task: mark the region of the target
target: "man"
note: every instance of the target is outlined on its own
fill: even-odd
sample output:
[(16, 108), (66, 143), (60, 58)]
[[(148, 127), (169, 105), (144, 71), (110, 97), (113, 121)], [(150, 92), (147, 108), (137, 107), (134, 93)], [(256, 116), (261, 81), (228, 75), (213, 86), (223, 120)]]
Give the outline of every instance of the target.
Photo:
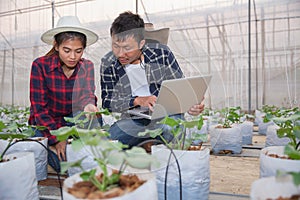
[[(149, 129), (163, 128), (164, 136), (167, 140), (173, 139), (168, 132), (168, 127), (156, 123), (159, 120), (151, 120), (139, 118), (135, 118), (127, 114), (126, 111), (131, 108), (140, 106), (147, 107), (152, 110), (158, 95), (162, 81), (172, 79), (182, 78), (184, 76), (173, 54), (167, 46), (160, 43), (146, 44), (144, 36), (144, 21), (138, 14), (134, 14), (130, 12), (123, 12), (114, 21), (111, 26), (110, 31), (112, 42), (112, 51), (105, 55), (101, 60), (100, 72), (101, 80), (101, 87), (102, 107), (111, 110), (109, 111), (122, 113), (121, 119), (113, 124), (110, 129), (111, 138), (133, 147), (150, 138), (142, 138), (137, 136), (138, 133)], [(204, 110), (204, 105), (200, 103), (191, 108), (188, 113), (192, 115), (197, 115)], [(182, 114), (171, 116), (175, 118), (184, 116)]]

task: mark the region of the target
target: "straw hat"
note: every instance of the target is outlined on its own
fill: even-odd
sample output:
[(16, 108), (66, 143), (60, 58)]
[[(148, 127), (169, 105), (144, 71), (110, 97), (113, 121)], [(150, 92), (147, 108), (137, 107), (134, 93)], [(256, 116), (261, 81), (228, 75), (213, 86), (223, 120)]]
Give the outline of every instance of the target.
[(154, 25), (151, 23), (145, 23), (145, 39), (155, 40), (161, 43), (166, 45), (168, 42), (169, 32), (169, 28), (155, 29), (154, 30)]
[(92, 44), (96, 42), (98, 39), (98, 35), (92, 31), (82, 26), (77, 16), (63, 16), (65, 17), (61, 17), (58, 22), (56, 27), (47, 31), (43, 34), (42, 33), (41, 40), (44, 42), (51, 45), (53, 44), (54, 36), (59, 33), (64, 32), (70, 31), (82, 33), (82, 34), (86, 35), (87, 39), (87, 46)]

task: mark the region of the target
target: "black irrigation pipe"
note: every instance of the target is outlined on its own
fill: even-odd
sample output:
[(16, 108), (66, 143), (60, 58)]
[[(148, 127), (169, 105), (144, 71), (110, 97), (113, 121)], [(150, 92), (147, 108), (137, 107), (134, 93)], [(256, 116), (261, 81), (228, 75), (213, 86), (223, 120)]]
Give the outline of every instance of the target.
[(167, 200), (167, 177), (169, 165), (170, 164), (171, 154), (174, 156), (177, 166), (179, 177), (179, 188), (180, 196), (180, 200), (182, 200), (182, 184), (181, 173), (180, 166), (178, 160), (173, 151), (173, 149), (169, 148), (170, 152), (170, 153), (167, 166), (165, 176), (165, 183), (164, 190), (165, 196), (165, 200)]
[(167, 200), (167, 178), (169, 166), (170, 165), (171, 155), (173, 155), (175, 159), (178, 171), (179, 177), (179, 186), (180, 200), (182, 200), (182, 182), (180, 166), (177, 158), (173, 150), (174, 149), (172, 149), (166, 145), (160, 140), (154, 139), (149, 139), (151, 140), (146, 140), (138, 144), (137, 146), (141, 146), (149, 142), (153, 142), (158, 144), (162, 144), (166, 146), (170, 151), (170, 154), (168, 160), (165, 174), (164, 191), (164, 199)]
[[(39, 144), (47, 150), (49, 156), (49, 152), (52, 152), (50, 149), (43, 144), (36, 140), (32, 139), (20, 139), (22, 140), (17, 140), (9, 145), (4, 151), (2, 154), (2, 156), (4, 156), (6, 152), (7, 152), (10, 147), (19, 142), (33, 141), (38, 143)], [(59, 185), (61, 195), (61, 199), (63, 200), (63, 194), (61, 182), (60, 176), (59, 172), (58, 172), (55, 170), (57, 174)], [(56, 167), (60, 164), (56, 162), (52, 154), (50, 153), (50, 158), (53, 162), (54, 164), (55, 162)]]
[(300, 145), (300, 141), (299, 141), (295, 148), (297, 151)]
[(209, 192), (209, 194), (220, 195), (224, 196), (239, 197), (245, 198), (249, 199), (249, 195), (237, 194), (228, 193), (220, 192)]

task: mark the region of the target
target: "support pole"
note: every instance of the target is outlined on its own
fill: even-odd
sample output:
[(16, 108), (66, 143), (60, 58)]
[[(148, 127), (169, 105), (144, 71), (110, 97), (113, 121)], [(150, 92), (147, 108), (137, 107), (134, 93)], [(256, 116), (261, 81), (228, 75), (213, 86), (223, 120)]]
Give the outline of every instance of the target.
[(55, 9), (54, 0), (51, 1), (52, 13), (52, 28), (54, 28), (54, 13)]
[[(208, 15), (206, 15), (206, 21), (207, 29), (206, 27), (207, 41), (207, 52), (208, 50), (207, 58), (208, 70), (208, 74), (211, 74), (211, 56), (210, 41), (210, 35), (209, 22)], [(210, 108), (212, 108), (211, 99), (210, 90), (209, 92), (208, 104), (208, 108), (212, 109)]]
[(15, 82), (14, 84), (15, 77), (14, 79), (15, 67), (15, 60), (14, 56), (15, 58), (14, 54), (15, 56), (14, 49), (13, 47), (12, 52), (12, 106), (14, 106), (14, 98), (15, 94), (14, 96), (15, 90), (14, 92), (15, 86)]
[(252, 112), (251, 111), (251, 0), (248, 0), (248, 113)]
[(1, 84), (1, 88), (0, 92), (1, 94), (0, 98), (1, 96), (0, 101), (0, 106), (3, 102), (3, 101), (4, 85), (5, 72), (6, 64), (6, 50), (4, 50), (3, 53), (4, 54), (3, 57), (3, 67), (2, 71)]

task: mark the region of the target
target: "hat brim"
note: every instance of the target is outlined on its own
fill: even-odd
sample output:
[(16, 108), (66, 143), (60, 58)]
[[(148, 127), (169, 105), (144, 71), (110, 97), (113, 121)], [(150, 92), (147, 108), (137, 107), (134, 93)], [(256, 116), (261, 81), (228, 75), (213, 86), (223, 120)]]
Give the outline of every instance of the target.
[(54, 36), (59, 33), (71, 31), (73, 32), (77, 32), (81, 33), (85, 35), (87, 39), (87, 46), (88, 46), (95, 43), (98, 39), (98, 35), (92, 31), (89, 30), (84, 28), (76, 27), (58, 27), (47, 31), (41, 36), (41, 40), (46, 43), (52, 45), (54, 40)]
[(145, 36), (144, 34), (145, 39), (148, 39), (155, 40), (163, 44), (167, 45), (169, 36), (169, 28), (161, 28), (163, 29), (153, 30), (145, 30)]

